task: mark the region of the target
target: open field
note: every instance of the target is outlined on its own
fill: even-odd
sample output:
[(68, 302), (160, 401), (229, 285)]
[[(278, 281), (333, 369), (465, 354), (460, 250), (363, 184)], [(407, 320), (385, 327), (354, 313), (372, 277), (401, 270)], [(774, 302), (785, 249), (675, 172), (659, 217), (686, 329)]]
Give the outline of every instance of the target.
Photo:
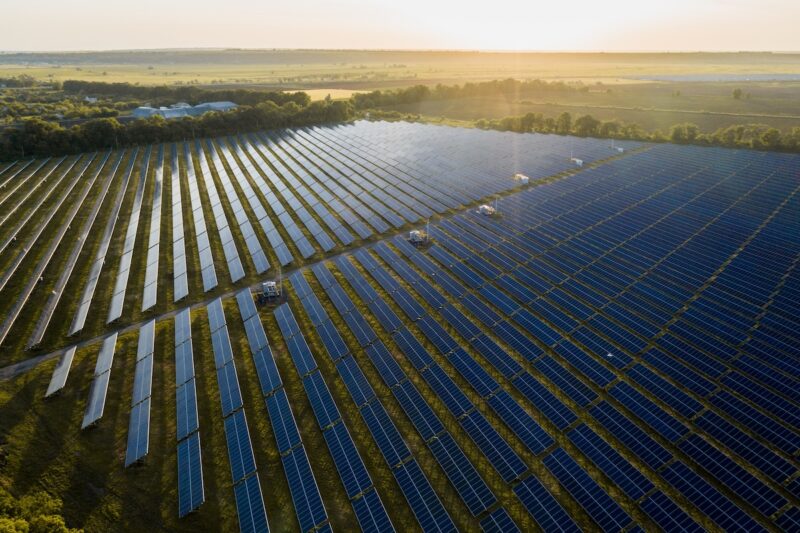
[[(800, 82), (720, 83), (653, 83), (629, 84), (590, 86), (588, 91), (572, 91), (533, 95), (522, 95), (512, 98), (494, 97), (448, 100), (429, 100), (417, 103), (395, 105), (390, 108), (406, 113), (445, 117), (460, 120), (486, 119), (537, 113), (552, 117), (566, 111), (574, 115), (590, 114), (598, 119), (637, 123), (647, 131), (660, 129), (667, 132), (672, 125), (687, 122), (696, 123), (703, 132), (712, 132), (718, 128), (747, 123), (767, 124), (784, 131), (800, 126)], [(733, 98), (732, 93), (738, 87), (746, 95), (740, 99)]]
[[(800, 405), (798, 295), (800, 288), (800, 155), (599, 140), (550, 135), (506, 133), (406, 123), (358, 122), (347, 125), (267, 132), (0, 166), (0, 206), (17, 214), (0, 222), (2, 285), (0, 367), (80, 342), (59, 394), (44, 400), (56, 364), (55, 357), (0, 384), (0, 482), (17, 495), (43, 489), (63, 499), (67, 523), (88, 530), (236, 530), (266, 519), (271, 531), (351, 531), (373, 519), (378, 530), (490, 530), (493, 520), (506, 524), (502, 531), (567, 529), (628, 531), (685, 529), (791, 531), (800, 526)], [(251, 291), (278, 275), (280, 264), (282, 299), (255, 307)], [(430, 219), (430, 240), (413, 247), (407, 234)], [(34, 351), (25, 351), (49, 308), (53, 315)], [(157, 300), (143, 311), (145, 288), (155, 282)], [(480, 214), (481, 204), (497, 205), (497, 214)], [(199, 456), (181, 453), (199, 441)], [(511, 179), (518, 171), (531, 178), (527, 184)], [(131, 423), (132, 409), (147, 416)], [(99, 355), (102, 338), (112, 351)], [(132, 452), (137, 464), (123, 468)]]
[(0, 77), (27, 74), (41, 80), (81, 79), (95, 81), (120, 81), (145, 84), (197, 83), (202, 84), (253, 84), (294, 88), (313, 88), (317, 86), (334, 88), (369, 89), (381, 87), (401, 87), (414, 84), (459, 83), (511, 77), (521, 79), (610, 79), (693, 74), (702, 75), (800, 74), (800, 61), (797, 54), (745, 53), (616, 54), (570, 53), (518, 53), (332, 50), (166, 50), (74, 53), (0, 53)]

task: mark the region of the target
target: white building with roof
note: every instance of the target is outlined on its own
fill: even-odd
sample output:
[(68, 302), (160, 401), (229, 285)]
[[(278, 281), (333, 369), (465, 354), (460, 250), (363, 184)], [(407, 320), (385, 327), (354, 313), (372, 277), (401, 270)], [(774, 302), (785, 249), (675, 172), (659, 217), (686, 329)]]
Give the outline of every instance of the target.
[(161, 107), (157, 108), (146, 106), (139, 107), (133, 110), (132, 115), (135, 118), (146, 118), (158, 115), (166, 119), (170, 119), (179, 118), (187, 116), (199, 116), (207, 112), (215, 111), (220, 112), (225, 112), (236, 108), (237, 104), (227, 101), (201, 103), (195, 106), (182, 102), (174, 104), (169, 107)]

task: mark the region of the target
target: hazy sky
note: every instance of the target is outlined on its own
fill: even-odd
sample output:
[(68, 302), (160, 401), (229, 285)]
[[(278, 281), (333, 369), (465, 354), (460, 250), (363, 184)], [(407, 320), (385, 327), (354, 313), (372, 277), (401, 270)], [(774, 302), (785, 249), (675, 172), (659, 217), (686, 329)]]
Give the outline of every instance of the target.
[(490, 49), (503, 50), (800, 50), (800, 0), (546, 0), (317, 0), (0, 0), (0, 50), (64, 50), (211, 47), (288, 48)]

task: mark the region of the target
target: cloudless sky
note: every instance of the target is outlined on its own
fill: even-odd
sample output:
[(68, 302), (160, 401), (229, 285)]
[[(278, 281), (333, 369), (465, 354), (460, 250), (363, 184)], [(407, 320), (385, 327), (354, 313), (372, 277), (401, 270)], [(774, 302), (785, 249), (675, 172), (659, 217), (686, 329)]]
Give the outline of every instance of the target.
[(0, 50), (75, 50), (206, 47), (297, 48), (470, 49), (499, 50), (751, 50), (800, 51), (800, 0), (362, 0), (0, 0)]

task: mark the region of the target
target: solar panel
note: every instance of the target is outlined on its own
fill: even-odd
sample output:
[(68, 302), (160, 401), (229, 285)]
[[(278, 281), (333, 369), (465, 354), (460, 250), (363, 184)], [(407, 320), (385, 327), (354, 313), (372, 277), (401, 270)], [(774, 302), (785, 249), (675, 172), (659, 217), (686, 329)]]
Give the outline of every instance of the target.
[(338, 423), (322, 432), (346, 492), (349, 498), (354, 498), (371, 487), (372, 482), (352, 439), (344, 423)]
[(65, 351), (60, 358), (54, 369), (45, 397), (49, 397), (63, 389), (66, 383), (72, 363), (77, 347), (73, 346)]
[(176, 390), (177, 434), (177, 440), (181, 440), (199, 428), (195, 382), (193, 376), (191, 379), (179, 386)]
[(377, 491), (373, 489), (368, 491), (361, 497), (356, 499), (352, 502), (355, 515), (361, 530), (365, 532), (374, 532), (374, 533), (395, 531)]
[(486, 516), (480, 522), (481, 531), (485, 533), (512, 533), (521, 531), (519, 528), (514, 522), (508, 513), (504, 508), (500, 507)]
[(478, 410), (474, 410), (461, 419), (461, 424), (468, 435), (482, 451), (495, 469), (506, 482), (510, 482), (523, 474), (528, 468), (508, 443), (489, 423)]
[(319, 427), (323, 431), (334, 424), (341, 418), (338, 409), (322, 376), (319, 371), (314, 371), (303, 378), (303, 383), (305, 391), (318, 422)]
[(131, 405), (133, 406), (143, 401), (151, 396), (153, 364), (154, 356), (151, 354), (139, 360), (136, 365), (135, 370), (133, 389), (133, 393)]
[(266, 398), (266, 403), (275, 438), (277, 443), (278, 451), (282, 454), (299, 445), (301, 440), (286, 393), (284, 389), (280, 389), (274, 394)]
[(399, 485), (410, 505), (415, 517), (424, 531), (455, 531), (456, 529), (449, 515), (422, 472), (418, 464), (414, 459), (405, 463), (394, 471), (395, 476)]
[(705, 531), (702, 527), (695, 522), (668, 497), (662, 491), (657, 491), (642, 502), (641, 507), (654, 522), (665, 531), (673, 531), (700, 532)]
[(235, 484), (256, 471), (256, 468), (246, 420), (243, 409), (233, 413), (224, 420), (225, 432), (233, 483)]
[(364, 405), (361, 409), (361, 414), (385, 460), (392, 467), (398, 465), (410, 456), (410, 452), (395, 426), (392, 422), (383, 406), (377, 400)]
[(487, 403), (499, 417), (525, 445), (532, 453), (537, 454), (541, 452), (552, 444), (553, 440), (547, 432), (505, 391), (501, 391), (488, 399)]
[(631, 522), (631, 518), (585, 471), (578, 463), (563, 450), (559, 448), (543, 459), (545, 466), (557, 477), (559, 481), (566, 489), (582, 506), (604, 531), (620, 530)]
[(638, 500), (652, 489), (653, 485), (640, 471), (626, 460), (601, 437), (587, 426), (582, 424), (568, 434), (570, 439), (582, 453), (589, 457), (596, 466), (601, 470), (624, 492), (633, 500)]
[(281, 458), (292, 496), (295, 512), (297, 516), (301, 531), (308, 531), (321, 524), (327, 520), (327, 514), (309, 464), (304, 448), (298, 448)]
[(241, 408), (243, 404), (234, 360), (230, 360), (228, 363), (217, 369), (217, 379), (219, 386), (220, 399), (222, 407), (223, 417), (226, 417), (235, 411)]
[(688, 500), (694, 504), (718, 525), (724, 529), (737, 528), (744, 528), (750, 531), (764, 531), (761, 527), (741, 509), (732, 502), (698, 475), (692, 471), (682, 462), (676, 461), (663, 471), (664, 479), (683, 494)]
[(473, 516), (477, 516), (487, 509), (497, 501), (494, 495), (478, 473), (475, 467), (449, 433), (443, 433), (435, 438), (429, 443), (429, 447), (437, 461), (441, 465), (450, 481)]
[(254, 533), (268, 531), (269, 529), (258, 474), (254, 474), (234, 485), (234, 492), (240, 531), (243, 533)]
[(147, 397), (140, 402), (134, 405), (131, 411), (128, 433), (128, 437), (125, 463), (125, 467), (128, 467), (140, 460), (148, 453), (149, 445), (150, 403), (150, 398)]
[(199, 433), (195, 432), (187, 438), (179, 442), (177, 447), (178, 465), (178, 485), (179, 517), (181, 518), (198, 509), (205, 499), (202, 471)]
[(356, 406), (360, 407), (368, 402), (375, 397), (375, 393), (363, 373), (358, 364), (353, 357), (349, 356), (337, 362), (336, 367)]
[(526, 479), (516, 485), (513, 490), (525, 508), (543, 531), (577, 532), (582, 531), (565, 510), (546, 489), (535, 476), (528, 476)]
[(110, 370), (113, 362), (113, 360), (117, 338), (117, 332), (105, 338), (98, 355), (94, 372), (95, 376), (98, 376)]

